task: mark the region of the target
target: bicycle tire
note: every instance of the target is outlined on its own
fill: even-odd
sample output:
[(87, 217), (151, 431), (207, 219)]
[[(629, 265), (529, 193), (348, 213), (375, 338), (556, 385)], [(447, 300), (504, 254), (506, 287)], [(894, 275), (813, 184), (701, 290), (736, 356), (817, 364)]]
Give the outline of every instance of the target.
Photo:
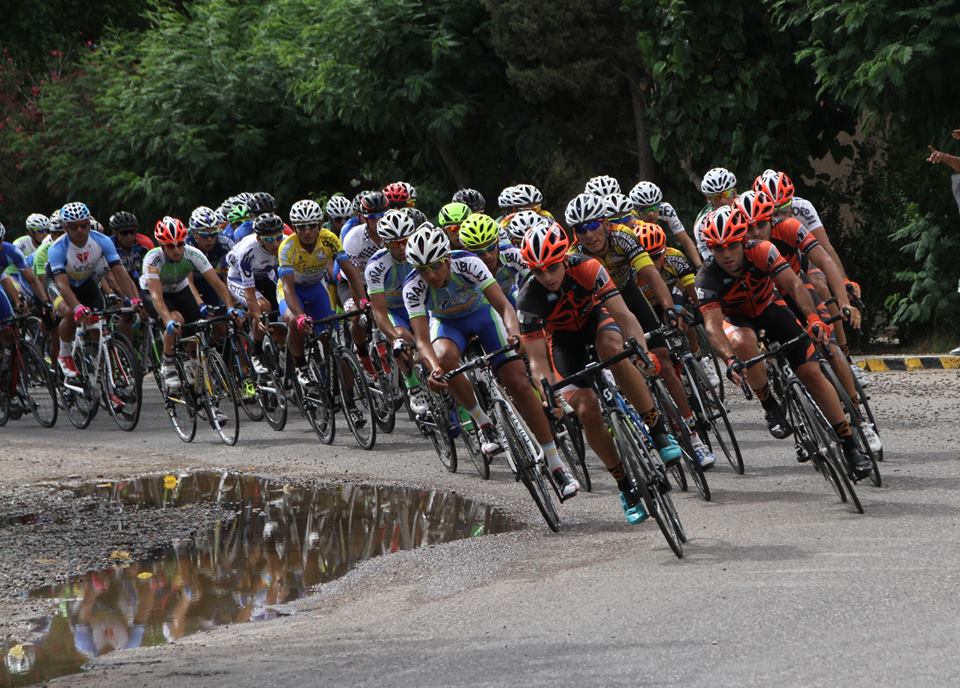
[(175, 365), (180, 382), (180, 390), (172, 394), (162, 387), (165, 409), (176, 433), (181, 440), (187, 443), (192, 442), (196, 434), (197, 426), (197, 408), (196, 397), (193, 387), (187, 383), (181, 359), (177, 356)]
[[(235, 446), (239, 438), (239, 415), (238, 392), (234, 387), (226, 365), (219, 353), (215, 351), (206, 352), (202, 375), (202, 402), (208, 416), (208, 421), (223, 443), (229, 446)], [(218, 419), (216, 413), (219, 409), (226, 417), (226, 424)]]
[[(259, 401), (259, 396), (257, 392), (257, 373), (254, 371), (250, 353), (253, 349), (254, 345), (252, 337), (244, 332), (232, 331), (231, 336), (225, 340), (223, 360), (234, 363), (228, 368), (239, 398), (239, 404), (245, 415), (253, 422), (261, 422), (264, 418), (264, 411)], [(248, 372), (244, 376), (243, 368)]]
[[(360, 447), (366, 450), (370, 450), (375, 446), (377, 438), (377, 424), (370, 390), (367, 381), (366, 375), (355, 354), (347, 348), (341, 348), (333, 359), (338, 361), (337, 372), (339, 379), (338, 391), (343, 412), (349, 429)], [(348, 411), (351, 406), (361, 411), (363, 415), (362, 424), (358, 424)], [(344, 371), (344, 364), (347, 368), (352, 381), (352, 388), (348, 393)]]
[[(871, 407), (869, 403), (869, 395), (866, 394), (864, 389), (856, 375), (854, 375), (854, 383), (860, 405), (863, 409), (863, 414), (866, 419), (872, 426), (874, 431), (879, 437), (880, 433)], [(884, 461), (884, 449), (882, 448), (876, 455), (877, 461)]]
[(655, 481), (655, 477), (647, 475), (641, 463), (640, 454), (645, 451), (637, 430), (621, 411), (615, 410), (609, 414), (609, 420), (622, 462), (628, 474), (635, 484), (649, 515), (653, 517), (669, 547), (678, 559), (683, 557), (683, 545), (673, 521), (659, 498), (660, 489)]
[(336, 427), (335, 412), (325, 376), (321, 374), (321, 367), (312, 356), (307, 363), (308, 374), (313, 382), (311, 390), (307, 390), (294, 378), (294, 386), (296, 395), (301, 412), (306, 418), (320, 441), (325, 444), (332, 444), (336, 435)]
[(271, 428), (276, 431), (281, 431), (285, 428), (288, 416), (287, 402), (284, 384), (284, 374), (278, 363), (279, 357), (275, 346), (271, 339), (268, 335), (264, 340), (262, 350), (261, 361), (267, 369), (266, 380), (261, 379), (257, 386), (257, 400), (263, 410), (264, 417)]
[[(54, 380), (43, 356), (34, 343), (27, 341), (20, 342), (22, 358), (24, 364), (21, 373), (21, 381), (24, 392), (29, 400), (33, 417), (43, 428), (50, 428), (55, 425), (58, 417), (59, 408)], [(48, 410), (44, 410), (41, 400), (49, 397), (50, 406)]]
[[(742, 475), (745, 471), (742, 454), (724, 405), (698, 365), (690, 361), (684, 361), (682, 368), (697, 390), (691, 389), (691, 406), (697, 418), (697, 428), (701, 438), (716, 455), (714, 444), (718, 445), (724, 456), (736, 473)], [(728, 437), (726, 442), (723, 436), (724, 431)], [(724, 428), (722, 433), (718, 419)]]
[(471, 426), (462, 428), (461, 434), (469, 456), (480, 477), (485, 480), (490, 480), (490, 460), (482, 453), (482, 441), (475, 427), (472, 423)]
[(682, 461), (673, 463), (669, 471), (680, 484), (681, 490), (687, 491), (688, 487), (684, 467), (689, 473), (700, 496), (705, 501), (711, 501), (711, 493), (704, 471), (697, 462), (690, 429), (681, 417), (680, 411), (662, 379), (657, 379), (652, 388), (655, 392), (655, 398), (659, 407), (665, 418), (673, 436), (677, 438), (682, 452)]
[(9, 406), (10, 400), (8, 391), (10, 384), (8, 379), (1, 379), (0, 383), (2, 383), (2, 387), (0, 387), (0, 428), (6, 425), (10, 418), (10, 411)]
[(585, 457), (585, 445), (580, 424), (575, 416), (566, 415), (555, 422), (556, 431), (554, 434), (556, 445), (565, 462), (571, 469), (583, 489), (588, 492), (592, 492), (592, 483)]
[(553, 488), (547, 486), (547, 480), (535, 456), (531, 456), (527, 443), (519, 436), (519, 432), (527, 430), (517, 428), (514, 421), (514, 416), (507, 408), (505, 399), (496, 399), (492, 402), (496, 427), (501, 436), (501, 440), (505, 442), (505, 449), (510, 452), (517, 469), (520, 479), (530, 494), (547, 526), (554, 532), (559, 532), (560, 521), (551, 493)]
[[(448, 472), (455, 473), (458, 467), (458, 460), (455, 440), (451, 438), (448, 429), (448, 416), (449, 406), (441, 395), (431, 390), (425, 382), (424, 387), (427, 398), (430, 418), (426, 421), (425, 430), (436, 452), (441, 463)], [(421, 377), (422, 381), (427, 379), (425, 373)]]
[(851, 432), (858, 447), (871, 461), (872, 467), (870, 479), (874, 486), (880, 487), (882, 483), (882, 478), (880, 474), (876, 455), (870, 447), (864, 434), (861, 425), (864, 421), (858, 406), (854, 404), (846, 390), (842, 385), (828, 360), (820, 358), (821, 369), (834, 388), (849, 420)]
[(368, 377), (368, 384), (375, 414), (377, 426), (383, 432), (392, 433), (396, 424), (397, 397), (399, 393), (392, 373), (387, 373), (384, 369), (380, 353), (375, 344), (371, 343), (369, 351), (369, 356), (376, 374)]
[(89, 367), (85, 352), (81, 351), (74, 358), (79, 374), (73, 381), (83, 381), (83, 391), (79, 392), (66, 388), (65, 379), (61, 381), (60, 390), (65, 412), (72, 425), (79, 430), (86, 429), (96, 415), (99, 407), (99, 394), (93, 395), (86, 372)]
[[(101, 368), (101, 388), (107, 400), (107, 409), (117, 425), (121, 430), (128, 432), (135, 429), (139, 421), (142, 405), (142, 378), (137, 361), (125, 338), (112, 338), (105, 344), (105, 359)], [(111, 397), (112, 395), (124, 403), (121, 411), (116, 408)]]
[(718, 386), (718, 396), (721, 402), (725, 402), (725, 386), (724, 381), (726, 372), (721, 370), (719, 360), (709, 341), (709, 339), (702, 323), (695, 326), (700, 349), (700, 361), (704, 355), (711, 357), (710, 358), (720, 384)]

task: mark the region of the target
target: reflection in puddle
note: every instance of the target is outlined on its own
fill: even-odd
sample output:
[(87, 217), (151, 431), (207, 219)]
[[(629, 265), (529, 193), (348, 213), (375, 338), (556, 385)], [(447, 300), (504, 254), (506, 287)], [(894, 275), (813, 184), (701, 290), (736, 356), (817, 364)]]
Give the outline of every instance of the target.
[(515, 529), (515, 525), (502, 511), (449, 493), (403, 488), (345, 484), (315, 487), (289, 487), (260, 478), (229, 473), (202, 472), (178, 477), (154, 476), (109, 484), (86, 485), (78, 489), (78, 495), (99, 495), (105, 507), (123, 510), (177, 506), (201, 502), (216, 502), (228, 507), (230, 514), (189, 541), (162, 548), (144, 561), (129, 561), (123, 552), (114, 552), (115, 566), (81, 576), (64, 585), (33, 590), (31, 597), (58, 599), (58, 612), (39, 622), (36, 629), (43, 639), (34, 644), (1, 645), (6, 658), (0, 669), (0, 686), (24, 685), (79, 671), (87, 659), (121, 649), (163, 644), (215, 626), (276, 618), (275, 605), (301, 598), (309, 588), (342, 576), (361, 561), (387, 553)]

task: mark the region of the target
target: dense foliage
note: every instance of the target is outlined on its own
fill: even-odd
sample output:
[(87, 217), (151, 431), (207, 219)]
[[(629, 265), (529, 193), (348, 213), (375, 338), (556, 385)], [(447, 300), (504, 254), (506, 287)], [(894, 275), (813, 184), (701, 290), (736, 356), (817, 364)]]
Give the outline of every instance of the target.
[[(724, 164), (745, 183), (768, 165), (790, 171), (801, 195), (816, 201), (854, 276), (864, 283), (872, 315), (893, 314), (899, 323), (956, 327), (945, 314), (956, 308), (955, 278), (934, 247), (948, 243), (958, 222), (945, 171), (923, 162), (927, 142), (943, 146), (960, 110), (951, 70), (960, 58), (960, 0), (768, 0), (763, 5), (751, 0), (358, 0), (101, 0), (84, 4), (56, 2), (22, 6), (5, 19), (0, 90), (0, 217), (14, 233), (28, 212), (56, 208), (66, 197), (87, 199), (100, 216), (124, 205), (146, 218), (217, 202), (240, 189), (270, 189), (285, 206), (298, 197), (353, 191), (399, 178), (412, 180), (431, 211), (457, 186), (474, 185), (492, 199), (508, 183), (533, 180), (556, 212), (595, 173), (615, 174), (627, 188), (641, 178), (656, 180), (689, 224), (702, 201), (696, 185), (706, 168)], [(838, 182), (814, 173), (814, 161), (826, 155), (853, 168)]]

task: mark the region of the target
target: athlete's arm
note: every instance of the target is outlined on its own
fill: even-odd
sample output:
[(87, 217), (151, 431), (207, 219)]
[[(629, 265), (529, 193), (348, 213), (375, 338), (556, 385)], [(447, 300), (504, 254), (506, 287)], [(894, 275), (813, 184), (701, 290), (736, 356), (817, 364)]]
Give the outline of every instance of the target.
[(382, 292), (379, 292), (368, 295), (370, 300), (375, 321), (378, 328), (388, 339), (392, 343), (398, 339), (403, 339), (408, 340), (410, 336), (401, 336), (406, 333), (394, 327), (390, 320), (387, 305), (386, 298)]
[(442, 370), (442, 368), (431, 343), (429, 329), (428, 318), (423, 316), (411, 316), (410, 321), (417, 347), (421, 357), (426, 363), (428, 368), (432, 371), (437, 370)]
[(281, 276), (280, 279), (283, 280), (283, 293), (287, 308), (291, 313), (294, 319), (304, 314), (304, 310), (296, 291), (295, 280), (295, 275), (292, 271)]
[(702, 266), (702, 259), (693, 241), (686, 231), (684, 230), (674, 234), (673, 236), (676, 241), (685, 255), (690, 261), (694, 269), (697, 270)]
[(666, 311), (674, 310), (674, 302), (670, 291), (657, 268), (653, 265), (649, 264), (638, 270), (638, 279), (646, 283), (653, 292), (658, 304)]
[(343, 260), (339, 262), (341, 271), (347, 278), (355, 303), (359, 306), (360, 302), (367, 299), (367, 294), (362, 274), (353, 262), (349, 260)]
[(828, 285), (842, 311), (844, 309), (849, 309), (851, 326), (855, 329), (859, 329), (861, 317), (859, 311), (850, 304), (845, 285), (846, 281), (843, 272), (822, 245), (817, 245), (810, 249), (806, 254), (810, 261), (825, 273)]
[(622, 330), (625, 339), (631, 338), (635, 339), (639, 348), (646, 353), (648, 352), (644, 331), (637, 319), (627, 306), (622, 296), (619, 293), (605, 300), (603, 304), (616, 321)]
[[(229, 308), (234, 307), (235, 303), (232, 295), (215, 270), (211, 267), (201, 273), (205, 280), (214, 290), (225, 305)], [(257, 303), (254, 289), (246, 289), (248, 301), (248, 306), (251, 304), (249, 292), (253, 290), (254, 294), (252, 302)], [(254, 313), (253, 306), (249, 306), (251, 315)], [(259, 304), (257, 304), (257, 317), (259, 317)], [(198, 301), (202, 304), (202, 298)], [(197, 295), (199, 298), (199, 291)]]
[(519, 339), (520, 335), (520, 327), (516, 312), (512, 305), (509, 302), (498, 284), (495, 282), (484, 289), (483, 293), (491, 305), (498, 313), (502, 319), (507, 332), (508, 338), (515, 339)]

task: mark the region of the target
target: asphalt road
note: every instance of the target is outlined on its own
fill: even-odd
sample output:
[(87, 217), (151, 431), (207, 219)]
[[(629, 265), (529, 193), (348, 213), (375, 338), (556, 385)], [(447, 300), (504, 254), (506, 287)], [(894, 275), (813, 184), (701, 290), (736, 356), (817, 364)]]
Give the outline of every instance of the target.
[(459, 474), (445, 474), (428, 446), (403, 422), (371, 452), (358, 451), (344, 427), (333, 447), (320, 446), (301, 419), (281, 434), (246, 422), (236, 449), (222, 446), (206, 428), (190, 446), (178, 441), (154, 401), (134, 434), (120, 433), (108, 417), (98, 417), (87, 431), (77, 432), (64, 419), (50, 432), (21, 421), (0, 430), (5, 455), (0, 487), (68, 476), (112, 478), (151, 471), (216, 466), (273, 475), (399, 483), (449, 489), (501, 506), (530, 524), (524, 531), (474, 539), (374, 559), (288, 608), (292, 615), (275, 621), (223, 627), (167, 645), (105, 655), (84, 674), (57, 679), (51, 685), (171, 686), (355, 685), (400, 686), (500, 685), (867, 686), (885, 685), (940, 686), (957, 684), (956, 651), (960, 646), (960, 445), (957, 435), (960, 376), (954, 371), (873, 374), (869, 390), (885, 442), (884, 487), (859, 486), (866, 515), (853, 514), (810, 467), (794, 461), (791, 442), (769, 438), (755, 402), (733, 401), (733, 416), (748, 468), (743, 477), (721, 464), (708, 475), (715, 501), (706, 504), (693, 494), (674, 496), (690, 538), (683, 561), (674, 558), (653, 522), (631, 527), (623, 521), (612, 480), (597, 468), (595, 491), (563, 504), (561, 533), (548, 533), (521, 486), (508, 479), (505, 464), (495, 465), (494, 479), (485, 483), (466, 465)]

